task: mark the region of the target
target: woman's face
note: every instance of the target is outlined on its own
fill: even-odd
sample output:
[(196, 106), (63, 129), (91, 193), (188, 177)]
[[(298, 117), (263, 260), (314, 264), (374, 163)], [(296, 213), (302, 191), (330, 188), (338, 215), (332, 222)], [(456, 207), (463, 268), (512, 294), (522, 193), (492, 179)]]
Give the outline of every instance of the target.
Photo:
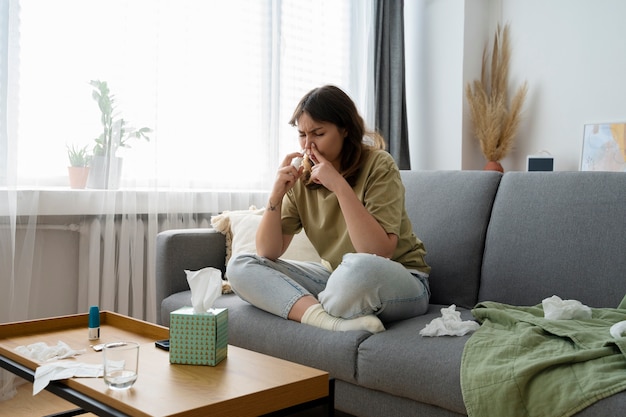
[(341, 161), (340, 157), (344, 140), (347, 135), (346, 129), (338, 128), (334, 123), (324, 122), (318, 122), (312, 119), (308, 112), (303, 112), (297, 122), (297, 126), (299, 134), (299, 140), (301, 148), (310, 156), (314, 163), (318, 163), (311, 151), (311, 144), (314, 142), (319, 153), (331, 163), (339, 172), (341, 167)]

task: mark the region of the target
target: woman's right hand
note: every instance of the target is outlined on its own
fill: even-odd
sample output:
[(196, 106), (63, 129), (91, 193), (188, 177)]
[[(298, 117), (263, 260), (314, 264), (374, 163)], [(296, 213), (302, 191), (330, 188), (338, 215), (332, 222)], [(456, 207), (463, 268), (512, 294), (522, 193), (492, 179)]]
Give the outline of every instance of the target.
[(282, 201), (283, 196), (293, 187), (302, 174), (303, 170), (303, 166), (297, 167), (291, 164), (294, 158), (303, 157), (302, 152), (294, 152), (285, 156), (277, 172), (276, 177), (270, 196), (270, 201), (274, 204), (279, 205)]

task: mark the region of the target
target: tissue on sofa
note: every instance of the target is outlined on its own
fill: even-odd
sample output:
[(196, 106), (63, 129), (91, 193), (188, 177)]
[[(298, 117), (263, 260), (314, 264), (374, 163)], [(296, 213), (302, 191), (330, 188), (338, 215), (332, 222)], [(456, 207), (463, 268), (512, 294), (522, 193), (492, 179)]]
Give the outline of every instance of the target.
[(463, 336), (478, 329), (480, 326), (476, 321), (470, 320), (463, 321), (459, 311), (456, 311), (456, 305), (452, 303), (449, 307), (440, 309), (443, 317), (435, 318), (420, 331), (420, 335), (428, 337), (445, 336)]
[(544, 311), (544, 317), (549, 320), (568, 320), (572, 319), (581, 320), (587, 320), (592, 318), (592, 312), (590, 308), (577, 300), (564, 300), (554, 294), (553, 296), (542, 300), (542, 304)]
[(224, 308), (211, 309), (205, 312), (196, 313), (192, 307), (184, 307), (170, 313), (170, 348), (169, 353), (170, 363), (177, 364), (206, 365), (214, 366), (226, 358), (228, 345), (228, 311)]

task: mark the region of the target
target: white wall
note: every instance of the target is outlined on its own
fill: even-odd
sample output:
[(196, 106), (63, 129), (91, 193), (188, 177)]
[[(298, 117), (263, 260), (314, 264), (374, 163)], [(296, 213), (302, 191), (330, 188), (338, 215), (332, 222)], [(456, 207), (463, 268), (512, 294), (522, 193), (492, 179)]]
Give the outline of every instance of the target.
[[(620, 0), (406, 0), (407, 17), (417, 19), (414, 25), (425, 24), (425, 38), (411, 39), (418, 29), (407, 23), (407, 56), (412, 55), (407, 64), (407, 78), (415, 72), (416, 78), (406, 82), (410, 88), (408, 102), (410, 117), (409, 131), (412, 150), (421, 154), (412, 158), (412, 169), (482, 169), (485, 162), (473, 137), (464, 91), (466, 83), (479, 77), (482, 48), (491, 39), (497, 23), (510, 23), (512, 52), (510, 83), (513, 90), (527, 79), (529, 86), (523, 121), (516, 142), (516, 147), (502, 163), (506, 170), (525, 170), (526, 155), (546, 151), (555, 156), (555, 170), (579, 170), (583, 124), (602, 122), (626, 122), (626, 106), (623, 99), (626, 90), (626, 45), (623, 18), (626, 14), (626, 2)], [(423, 68), (408, 67), (419, 62)]]

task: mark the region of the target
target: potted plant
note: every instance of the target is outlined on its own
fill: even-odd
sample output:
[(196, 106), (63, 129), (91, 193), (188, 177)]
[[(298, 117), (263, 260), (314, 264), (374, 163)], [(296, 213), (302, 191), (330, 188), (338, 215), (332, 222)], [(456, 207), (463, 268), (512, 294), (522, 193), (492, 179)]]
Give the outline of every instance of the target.
[(73, 145), (67, 147), (67, 152), (70, 165), (68, 168), (70, 187), (74, 189), (84, 189), (86, 185), (89, 173), (90, 167), (91, 156), (88, 151), (86, 145), (82, 148), (77, 148)]
[(487, 161), (485, 169), (504, 172), (500, 162), (512, 148), (521, 118), (521, 112), (527, 91), (527, 83), (525, 82), (518, 88), (510, 103), (508, 99), (508, 76), (510, 56), (509, 25), (507, 24), (503, 30), (499, 24), (495, 33), (490, 66), (486, 47), (483, 53), (481, 75), (481, 79), (467, 85), (466, 93), (469, 104), (474, 133), (479, 142), (483, 154)]
[(151, 128), (145, 127), (138, 129), (133, 127), (124, 119), (120, 116), (115, 103), (115, 96), (111, 93), (106, 81), (91, 80), (92, 92), (92, 97), (98, 104), (101, 114), (102, 133), (95, 140), (96, 144), (93, 149), (93, 160), (88, 184), (89, 188), (115, 189), (119, 187), (119, 179), (121, 175), (122, 159), (115, 154), (119, 148), (130, 148), (130, 140), (137, 139), (150, 140), (147, 134), (151, 132)]

